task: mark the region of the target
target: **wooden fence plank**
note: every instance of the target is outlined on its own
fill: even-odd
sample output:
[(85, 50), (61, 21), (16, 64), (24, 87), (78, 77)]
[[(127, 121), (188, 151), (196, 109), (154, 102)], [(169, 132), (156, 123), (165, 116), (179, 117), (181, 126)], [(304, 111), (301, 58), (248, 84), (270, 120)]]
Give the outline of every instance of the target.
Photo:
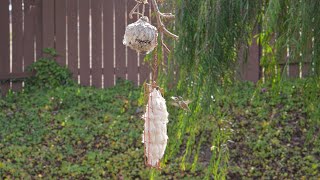
[[(249, 47), (248, 52), (247, 61), (244, 61), (242, 67), (243, 67), (242, 72), (243, 76), (243, 80), (257, 82), (259, 79), (260, 74), (260, 70), (259, 66), (260, 66), (259, 62), (260, 56), (260, 46), (257, 42), (256, 38), (254, 38), (252, 39), (252, 43)], [(253, 33), (255, 36), (258, 32), (259, 34), (259, 27), (257, 26), (254, 31)]]
[(125, 79), (126, 77), (127, 70), (126, 69), (126, 48), (123, 44), (123, 36), (125, 32), (125, 9), (124, 7), (126, 0), (116, 0), (115, 3), (115, 16), (116, 28), (115, 32), (116, 48), (116, 78), (120, 78)]
[[(138, 56), (137, 52), (131, 49), (132, 48), (127, 48), (128, 56), (127, 54), (128, 63), (127, 61), (128, 65), (127, 69), (128, 75), (128, 80), (129, 80), (133, 81), (135, 85), (138, 85)], [(131, 0), (127, 0), (127, 14), (128, 24), (130, 24), (136, 21), (138, 18), (137, 19), (135, 15), (133, 19), (130, 19), (128, 15), (131, 10), (136, 4), (136, 2)]]
[[(67, 3), (67, 16), (68, 30), (67, 34), (68, 38), (68, 67), (72, 74), (73, 78), (73, 79), (77, 81), (79, 72), (78, 67), (78, 42), (79, 44), (78, 35), (78, 29), (77, 31), (78, 22), (77, 24), (78, 18), (78, 1), (76, 0), (68, 0)], [(80, 37), (80, 39), (83, 38), (88, 37), (88, 33), (85, 37)]]
[(101, 88), (102, 86), (102, 21), (102, 1), (100, 0), (93, 0), (95, 1), (91, 1), (92, 23), (92, 84), (94, 87)]
[(80, 1), (79, 2), (79, 13), (80, 33), (80, 81), (81, 85), (88, 86), (90, 86), (90, 75), (89, 46), (89, 13), (90, 1), (88, 0), (82, 0)]
[[(62, 66), (66, 66), (66, 2), (65, 0), (55, 0), (55, 34), (56, 40), (55, 38), (56, 44), (56, 50), (59, 55), (56, 59), (57, 62)], [(77, 16), (76, 12), (71, 11), (70, 13), (75, 13)], [(72, 28), (76, 29), (76, 26)], [(69, 1), (71, 0), (67, 1), (67, 2), (71, 2)]]
[(310, 75), (311, 73), (311, 63), (303, 63), (302, 66), (302, 77), (306, 77)]
[[(303, 61), (301, 71), (302, 69), (302, 77), (306, 77), (312, 74), (312, 68), (311, 70), (312, 63), (311, 65), (312, 61), (312, 57), (313, 47), (312, 36), (308, 36), (307, 45), (305, 51), (303, 53)], [(310, 32), (312, 35), (312, 30)]]
[[(145, 82), (150, 80), (150, 76), (151, 70), (150, 65), (144, 62), (145, 54), (140, 53), (138, 54), (139, 68), (139, 75), (140, 79), (139, 80), (139, 84), (141, 85)], [(151, 15), (151, 8), (149, 4), (147, 7), (146, 5), (146, 15), (149, 17), (150, 23), (153, 23), (154, 20)]]
[(55, 44), (54, 25), (55, 21), (54, 23), (54, 0), (42, 0), (42, 29), (43, 39), (42, 37), (43, 43), (43, 48), (55, 48)]
[(42, 14), (42, 0), (35, 0), (35, 4), (34, 9), (35, 7), (34, 13), (35, 11), (34, 22), (35, 33), (36, 43), (36, 59), (38, 59), (43, 56), (42, 55), (43, 43), (42, 30), (43, 24), (42, 26), (43, 21)]
[(114, 0), (110, 0), (108, 1), (103, 1), (103, 47), (104, 55), (104, 72), (103, 70), (104, 78), (104, 87), (110, 87), (114, 85), (114, 56), (113, 35), (113, 20), (114, 4)]
[(293, 63), (289, 65), (289, 77), (292, 78), (298, 78), (299, 76), (299, 63)]
[(34, 52), (35, 34), (35, 26), (34, 28), (36, 17), (40, 14), (37, 14), (37, 10), (35, 9), (36, 5), (35, 5), (33, 0), (25, 0), (24, 3), (25, 8), (24, 9), (24, 39), (23, 43), (24, 47), (24, 69), (26, 70), (28, 66), (30, 66), (34, 61), (35, 56)]
[[(2, 24), (0, 30), (0, 73), (2, 73), (9, 74), (10, 70), (10, 36), (9, 23), (10, 25), (9, 16), (9, 0), (0, 0), (0, 24)], [(11, 83), (5, 82), (4, 83), (0, 83), (0, 94), (5, 95), (9, 89)]]
[[(19, 0), (12, 0), (12, 72), (14, 73), (18, 73), (22, 72), (23, 50), (23, 19), (22, 2)], [(12, 84), (12, 88), (15, 92), (16, 91), (20, 90), (22, 87), (22, 83), (20, 82), (15, 82)]]
[(150, 79), (150, 73), (151, 73), (149, 64), (145, 62), (144, 63), (144, 59), (145, 55), (140, 53), (139, 56), (140, 62), (139, 71), (140, 79), (140, 83), (138, 84), (142, 85), (144, 82), (148, 82)]

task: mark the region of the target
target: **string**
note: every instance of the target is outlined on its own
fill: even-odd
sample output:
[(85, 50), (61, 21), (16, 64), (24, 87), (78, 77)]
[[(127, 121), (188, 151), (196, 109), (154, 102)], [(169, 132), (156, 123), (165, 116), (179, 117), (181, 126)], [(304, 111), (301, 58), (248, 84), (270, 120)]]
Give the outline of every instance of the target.
[(143, 4), (142, 12), (142, 16), (145, 16), (145, 4)]

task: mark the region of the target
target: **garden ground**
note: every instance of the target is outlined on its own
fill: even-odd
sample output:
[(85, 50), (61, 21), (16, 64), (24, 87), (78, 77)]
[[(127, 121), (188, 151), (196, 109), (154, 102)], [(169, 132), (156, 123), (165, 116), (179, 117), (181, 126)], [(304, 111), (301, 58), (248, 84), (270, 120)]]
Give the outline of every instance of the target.
[[(19, 93), (11, 93), (5, 98), (0, 100), (0, 177), (4, 179), (64, 178), (71, 179), (147, 179), (151, 177), (158, 179), (194, 179), (213, 178), (210, 166), (211, 156), (215, 150), (210, 137), (213, 130), (224, 131), (230, 132), (225, 154), (229, 156), (227, 179), (271, 178), (278, 179), (315, 179), (320, 177), (320, 144), (319, 135), (320, 99), (319, 82), (312, 79), (286, 81), (276, 88), (269, 84), (255, 85), (248, 83), (240, 83), (219, 89), (214, 104), (216, 114), (211, 115), (199, 121), (200, 125), (199, 133), (195, 135), (195, 140), (205, 139), (199, 148), (198, 155), (194, 154), (181, 165), (186, 148), (183, 143), (175, 154), (171, 151), (176, 139), (178, 109), (168, 104), (170, 116), (168, 127), (169, 141), (166, 158), (161, 171), (151, 170), (145, 167), (143, 156), (143, 145), (141, 141), (141, 136), (143, 129), (142, 110), (141, 89), (132, 86), (129, 82), (121, 81), (116, 87), (102, 90), (74, 85), (68, 86), (60, 86), (50, 89), (32, 89)], [(168, 92), (165, 99), (170, 99)], [(198, 161), (194, 168), (194, 160)], [(183, 138), (188, 139), (187, 133)]]

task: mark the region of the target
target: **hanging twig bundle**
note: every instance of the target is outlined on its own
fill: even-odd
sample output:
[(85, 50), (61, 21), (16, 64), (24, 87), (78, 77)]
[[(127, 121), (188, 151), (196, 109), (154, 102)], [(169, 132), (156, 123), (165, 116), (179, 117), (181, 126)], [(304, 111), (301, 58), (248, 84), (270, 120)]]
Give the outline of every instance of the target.
[(166, 148), (168, 136), (167, 137), (167, 132), (168, 114), (165, 100), (162, 96), (160, 90), (154, 87), (149, 94), (148, 103), (146, 107), (146, 111), (143, 117), (144, 121), (145, 120), (143, 136), (143, 142), (145, 146), (146, 163), (148, 166), (160, 168), (160, 163), (159, 165), (160, 160), (163, 156)]
[(152, 26), (149, 22), (148, 17), (144, 16), (137, 21), (127, 26), (126, 29), (123, 42), (124, 45), (128, 46), (134, 50), (138, 52), (145, 52), (149, 53), (150, 52), (157, 46), (157, 42), (158, 32), (156, 27)]

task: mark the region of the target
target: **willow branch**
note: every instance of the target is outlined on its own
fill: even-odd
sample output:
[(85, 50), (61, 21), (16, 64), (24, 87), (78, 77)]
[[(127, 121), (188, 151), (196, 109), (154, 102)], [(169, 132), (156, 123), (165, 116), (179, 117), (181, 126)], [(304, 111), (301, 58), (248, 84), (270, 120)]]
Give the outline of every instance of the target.
[(152, 0), (153, 7), (155, 12), (156, 12), (156, 17), (158, 24), (158, 26), (159, 30), (163, 32), (169, 36), (176, 40), (178, 40), (179, 37), (176, 35), (167, 30), (161, 19), (161, 17), (167, 18), (171, 18), (175, 16), (171, 14), (171, 15), (167, 13), (165, 14), (160, 12), (158, 5), (156, 1), (157, 0)]
[(141, 3), (142, 2), (136, 1), (137, 3), (134, 8), (130, 11), (129, 16), (131, 20), (133, 18), (133, 14), (138, 14), (138, 15), (141, 13), (135, 12), (139, 7)]

